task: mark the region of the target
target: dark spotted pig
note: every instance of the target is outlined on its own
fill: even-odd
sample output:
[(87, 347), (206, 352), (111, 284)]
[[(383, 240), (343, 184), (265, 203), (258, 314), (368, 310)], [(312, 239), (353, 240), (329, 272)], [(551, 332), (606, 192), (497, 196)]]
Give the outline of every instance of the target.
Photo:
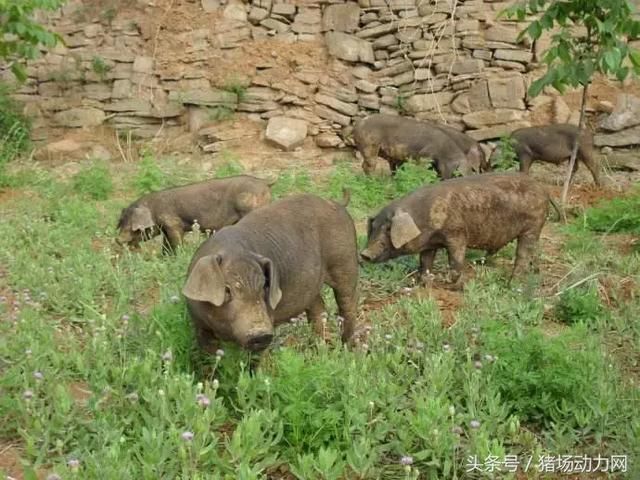
[(519, 173), (490, 173), (444, 181), (438, 184), (423, 187), (404, 197), (393, 201), (368, 221), (368, 244), (360, 255), (367, 261), (380, 262), (403, 255), (420, 254), (420, 272), (423, 281), (432, 269), (436, 252), (442, 248), (447, 249), (451, 271), (451, 278), (455, 286), (460, 287), (466, 248), (482, 249), (492, 254), (517, 238), (516, 258), (512, 275), (517, 274), (524, 270), (528, 265), (546, 219), (550, 198), (544, 187), (526, 175)]

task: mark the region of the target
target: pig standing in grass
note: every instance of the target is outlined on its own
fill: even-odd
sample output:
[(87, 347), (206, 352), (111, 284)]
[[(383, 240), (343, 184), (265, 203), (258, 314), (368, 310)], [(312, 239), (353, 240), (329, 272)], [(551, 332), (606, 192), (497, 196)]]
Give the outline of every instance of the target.
[(208, 352), (216, 350), (216, 340), (234, 341), (250, 351), (259, 352), (266, 348), (272, 340), (275, 326), (305, 312), (319, 334), (323, 332), (322, 315), (324, 308), (321, 290), (325, 282), (333, 289), (340, 314), (344, 320), (342, 339), (345, 343), (352, 338), (356, 321), (358, 266), (355, 226), (345, 206), (307, 193), (285, 198), (250, 213), (236, 224), (222, 229), (202, 244), (193, 256), (183, 290), (200, 346)]
[[(570, 124), (553, 124), (553, 125), (529, 127), (519, 129), (512, 132), (511, 137), (514, 141), (514, 149), (520, 164), (520, 171), (527, 174), (534, 160), (557, 164), (569, 161), (575, 140), (579, 133), (578, 127)], [(589, 170), (596, 185), (600, 185), (599, 173), (600, 167), (593, 154), (593, 134), (588, 130), (584, 130), (578, 144), (577, 158), (572, 173), (572, 179), (581, 161)], [(491, 161), (501, 154), (498, 147), (491, 156)]]
[(119, 230), (118, 243), (137, 247), (140, 242), (162, 234), (164, 252), (172, 252), (181, 243), (185, 232), (189, 231), (196, 220), (202, 229), (214, 231), (234, 223), (251, 211), (272, 201), (270, 187), (273, 183), (250, 176), (241, 175), (219, 179), (213, 179), (151, 193), (143, 196), (122, 211), (117, 227)]
[[(436, 170), (443, 179), (451, 178), (458, 168), (464, 175), (472, 173), (474, 163), (481, 163), (479, 158), (468, 159), (466, 153), (471, 148), (462, 148), (459, 144), (461, 132), (454, 134), (434, 124), (400, 116), (384, 114), (373, 114), (355, 124), (353, 134), (355, 145), (363, 157), (363, 169), (366, 174), (370, 174), (374, 171), (378, 154), (386, 159), (389, 163), (392, 174), (406, 161), (410, 158), (430, 158), (434, 163)], [(479, 154), (484, 157), (483, 153), (478, 146)], [(475, 155), (475, 149), (471, 152)]]
[(517, 239), (516, 259), (512, 275), (519, 273), (528, 266), (546, 219), (550, 198), (545, 189), (531, 178), (521, 173), (498, 174), (491, 173), (444, 181), (436, 185), (423, 187), (402, 198), (395, 200), (368, 221), (368, 244), (360, 255), (367, 261), (380, 262), (403, 255), (420, 253), (420, 277), (424, 282), (432, 268), (437, 249), (447, 248), (452, 278), (455, 287), (460, 287), (466, 248), (484, 249), (492, 255), (512, 240)]

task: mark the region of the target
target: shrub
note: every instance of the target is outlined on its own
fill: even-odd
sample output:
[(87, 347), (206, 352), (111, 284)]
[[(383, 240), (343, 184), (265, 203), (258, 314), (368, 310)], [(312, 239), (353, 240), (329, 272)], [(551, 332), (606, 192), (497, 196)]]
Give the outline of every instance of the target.
[(148, 150), (144, 150), (142, 153), (142, 157), (138, 167), (138, 172), (134, 180), (134, 185), (139, 194), (145, 194), (154, 191), (160, 190), (166, 186), (166, 175), (160, 168), (156, 162), (152, 153)]
[(108, 169), (106, 165), (94, 162), (82, 170), (73, 177), (73, 189), (78, 193), (89, 196), (95, 200), (106, 200), (113, 191), (113, 183)]
[(605, 314), (605, 310), (601, 302), (597, 289), (591, 286), (574, 288), (566, 291), (560, 296), (560, 300), (556, 306), (557, 317), (561, 321), (568, 324), (581, 323), (591, 324), (595, 322)]

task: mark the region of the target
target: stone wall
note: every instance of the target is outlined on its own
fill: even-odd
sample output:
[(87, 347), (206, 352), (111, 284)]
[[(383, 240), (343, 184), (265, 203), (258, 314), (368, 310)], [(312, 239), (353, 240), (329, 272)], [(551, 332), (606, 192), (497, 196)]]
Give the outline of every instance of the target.
[[(361, 0), (357, 3), (338, 0), (300, 0), (284, 3), (273, 0), (227, 0), (126, 2), (127, 8), (107, 10), (108, 2), (71, 1), (49, 21), (65, 42), (28, 67), (29, 80), (17, 94), (35, 120), (35, 139), (49, 138), (70, 128), (93, 127), (105, 124), (140, 138), (178, 134), (186, 131), (199, 132), (202, 147), (215, 152), (215, 130), (209, 126), (233, 111), (244, 112), (256, 121), (276, 118), (268, 138), (284, 148), (295, 148), (306, 135), (314, 136), (319, 147), (341, 146), (355, 118), (375, 112), (396, 113), (445, 122), (464, 130), (478, 140), (494, 139), (535, 120), (536, 109), (551, 107), (553, 121), (568, 121), (577, 117), (561, 99), (545, 96), (529, 103), (525, 93), (545, 41), (533, 46), (517, 40), (520, 24), (495, 19), (497, 14), (509, 4), (490, 0)], [(233, 65), (234, 53), (249, 45), (273, 45), (273, 62), (242, 56), (235, 62), (248, 62), (240, 83), (225, 87), (214, 79), (216, 71)], [(283, 46), (318, 46), (307, 58), (317, 62), (313, 69), (294, 53), (282, 54)], [(217, 68), (218, 52), (231, 62)]]

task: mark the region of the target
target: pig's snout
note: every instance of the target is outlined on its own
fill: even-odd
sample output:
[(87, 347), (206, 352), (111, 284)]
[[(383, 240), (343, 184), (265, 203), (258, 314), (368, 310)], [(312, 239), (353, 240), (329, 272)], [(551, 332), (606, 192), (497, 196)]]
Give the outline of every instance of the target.
[(247, 340), (247, 347), (250, 351), (257, 352), (263, 351), (265, 349), (269, 346), (273, 338), (273, 334), (266, 332), (259, 332), (250, 335)]
[(369, 250), (365, 249), (360, 253), (360, 257), (363, 259), (361, 260), (370, 261), (373, 259), (373, 255), (372, 254)]

